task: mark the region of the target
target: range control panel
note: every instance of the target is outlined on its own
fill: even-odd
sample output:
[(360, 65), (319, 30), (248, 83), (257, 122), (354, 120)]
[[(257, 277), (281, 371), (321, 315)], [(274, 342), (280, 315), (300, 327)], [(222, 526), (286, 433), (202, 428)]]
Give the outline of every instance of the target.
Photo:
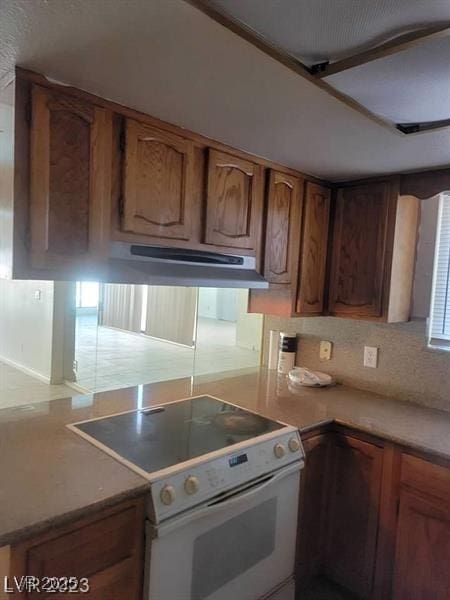
[(184, 463), (181, 470), (168, 469), (166, 473), (157, 476), (151, 483), (151, 500), (147, 515), (153, 522), (158, 523), (196, 505), (207, 502), (220, 494), (291, 463), (304, 459), (304, 453), (299, 434), (295, 428), (287, 427), (269, 439), (264, 439), (259, 442), (254, 439), (246, 444), (237, 444), (234, 448), (230, 447), (228, 452), (214, 458), (193, 461), (192, 467)]

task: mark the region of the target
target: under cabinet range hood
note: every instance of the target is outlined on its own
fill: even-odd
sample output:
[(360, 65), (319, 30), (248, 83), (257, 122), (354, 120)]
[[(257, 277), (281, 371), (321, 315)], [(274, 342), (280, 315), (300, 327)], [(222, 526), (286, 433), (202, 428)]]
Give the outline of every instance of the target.
[(112, 242), (110, 246), (109, 263), (110, 279), (139, 284), (199, 287), (246, 288), (268, 288), (269, 284), (256, 270), (256, 262), (254, 257), (218, 253), (200, 250), (191, 250), (180, 248), (149, 245), (133, 244), (122, 242)]

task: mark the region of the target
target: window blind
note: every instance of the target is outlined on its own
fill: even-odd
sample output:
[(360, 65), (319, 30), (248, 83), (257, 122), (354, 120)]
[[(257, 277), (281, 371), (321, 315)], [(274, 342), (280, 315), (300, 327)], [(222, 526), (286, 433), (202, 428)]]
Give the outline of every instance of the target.
[(431, 312), (430, 317), (430, 344), (440, 346), (450, 346), (450, 194), (442, 194), (440, 198), (439, 207), (438, 226), (437, 230), (434, 275)]

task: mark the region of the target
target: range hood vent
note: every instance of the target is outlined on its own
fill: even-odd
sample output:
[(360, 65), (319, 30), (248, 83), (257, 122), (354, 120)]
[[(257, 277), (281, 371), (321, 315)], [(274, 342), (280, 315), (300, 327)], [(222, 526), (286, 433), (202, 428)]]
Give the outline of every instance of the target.
[(109, 268), (111, 281), (140, 284), (197, 287), (260, 288), (268, 288), (268, 283), (256, 270), (255, 257), (224, 254), (199, 250), (189, 250), (182, 248), (153, 246), (118, 242), (113, 242), (110, 246), (110, 255)]

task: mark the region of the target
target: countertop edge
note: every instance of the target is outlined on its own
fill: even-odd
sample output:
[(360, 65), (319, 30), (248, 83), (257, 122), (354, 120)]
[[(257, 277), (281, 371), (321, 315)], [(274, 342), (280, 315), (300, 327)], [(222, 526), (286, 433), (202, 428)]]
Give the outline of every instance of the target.
[(111, 507), (124, 501), (133, 499), (146, 494), (150, 489), (150, 483), (144, 480), (143, 484), (139, 486), (85, 506), (75, 510), (60, 514), (54, 517), (40, 521), (20, 529), (11, 531), (4, 534), (0, 535), (0, 547), (9, 546), (19, 543), (39, 534), (44, 533), (52, 528), (66, 525), (83, 518), (88, 517), (103, 509)]

